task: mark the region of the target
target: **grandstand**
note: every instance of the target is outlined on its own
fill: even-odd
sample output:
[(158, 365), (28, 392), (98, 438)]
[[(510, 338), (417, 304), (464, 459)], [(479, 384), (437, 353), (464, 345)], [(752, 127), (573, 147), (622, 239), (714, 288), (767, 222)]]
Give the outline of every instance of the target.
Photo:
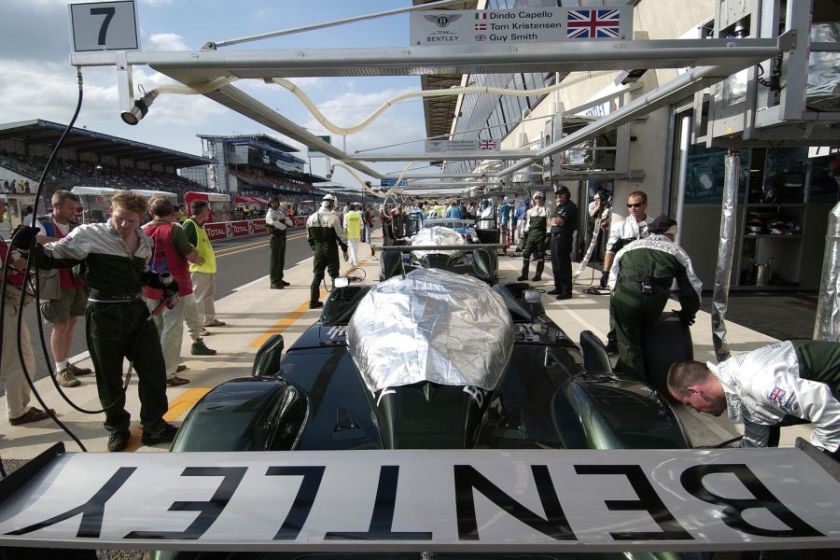
[(182, 174), (219, 191), (249, 196), (266, 197), (273, 195), (292, 201), (317, 195), (318, 189), (313, 184), (327, 181), (322, 177), (305, 172), (305, 161), (293, 154), (299, 149), (265, 134), (224, 136), (199, 135), (203, 148), (202, 153), (213, 160), (213, 165), (196, 169), (183, 169)]
[[(47, 197), (56, 190), (81, 185), (116, 188), (161, 190), (177, 193), (182, 200), (184, 191), (205, 190), (200, 184), (178, 175), (178, 170), (186, 167), (207, 166), (213, 162), (209, 159), (181, 152), (74, 127), (67, 136), (45, 181), (44, 190)], [(67, 125), (39, 119), (35, 120), (0, 124), (0, 188), (4, 192), (34, 192), (47, 158)]]

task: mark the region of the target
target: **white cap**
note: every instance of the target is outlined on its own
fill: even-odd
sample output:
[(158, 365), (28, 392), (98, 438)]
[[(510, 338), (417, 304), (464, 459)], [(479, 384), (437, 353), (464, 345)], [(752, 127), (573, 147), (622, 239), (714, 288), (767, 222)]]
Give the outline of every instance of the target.
[(536, 191), (532, 196), (533, 199), (539, 199), (537, 198), (543, 199), (545, 198), (543, 193), (540, 191)]
[(335, 196), (331, 194), (326, 194), (322, 199), (322, 201), (330, 201), (334, 202), (337, 200)]

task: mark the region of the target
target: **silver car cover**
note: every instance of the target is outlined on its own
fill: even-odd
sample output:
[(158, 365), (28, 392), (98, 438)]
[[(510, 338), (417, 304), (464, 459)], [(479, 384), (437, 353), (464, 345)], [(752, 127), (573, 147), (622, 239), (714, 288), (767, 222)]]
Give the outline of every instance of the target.
[(348, 325), (347, 338), (350, 354), (370, 392), (426, 381), (453, 386), (474, 386), (487, 390), (495, 388), (507, 367), (512, 353), (514, 334), (513, 322), (504, 300), (486, 284), (474, 278), (437, 269), (417, 269), (403, 277), (395, 277), (374, 286), (360, 302)]
[[(456, 231), (447, 227), (439, 226), (431, 226), (433, 227), (423, 228), (411, 239), (411, 246), (446, 245), (466, 245), (467, 243), (463, 236)], [(466, 251), (456, 250), (443, 251), (417, 250), (412, 252), (416, 257), (420, 258), (428, 254), (446, 254), (452, 257), (457, 257), (463, 255)]]

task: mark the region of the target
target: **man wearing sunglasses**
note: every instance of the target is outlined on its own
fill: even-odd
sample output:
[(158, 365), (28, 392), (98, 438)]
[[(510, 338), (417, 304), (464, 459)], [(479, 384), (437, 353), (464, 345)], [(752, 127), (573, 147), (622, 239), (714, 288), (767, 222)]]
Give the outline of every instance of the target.
[[(647, 203), (647, 194), (643, 191), (633, 191), (628, 196), (627, 202), (628, 216), (612, 225), (607, 242), (600, 285), (600, 289), (606, 289), (610, 271), (616, 254), (624, 245), (647, 236), (649, 224), (654, 220), (646, 215)], [(611, 353), (618, 353), (618, 348), (614, 329), (611, 328), (607, 336), (607, 350)]]

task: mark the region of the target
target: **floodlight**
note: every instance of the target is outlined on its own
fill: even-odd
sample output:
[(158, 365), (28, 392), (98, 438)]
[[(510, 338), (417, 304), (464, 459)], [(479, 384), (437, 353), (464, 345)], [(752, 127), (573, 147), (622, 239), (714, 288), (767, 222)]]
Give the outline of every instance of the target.
[(127, 124), (132, 125), (137, 125), (142, 118), (147, 114), (149, 108), (158, 95), (157, 90), (151, 90), (140, 98), (134, 102), (134, 106), (131, 110), (122, 112), (121, 115), (122, 120)]

